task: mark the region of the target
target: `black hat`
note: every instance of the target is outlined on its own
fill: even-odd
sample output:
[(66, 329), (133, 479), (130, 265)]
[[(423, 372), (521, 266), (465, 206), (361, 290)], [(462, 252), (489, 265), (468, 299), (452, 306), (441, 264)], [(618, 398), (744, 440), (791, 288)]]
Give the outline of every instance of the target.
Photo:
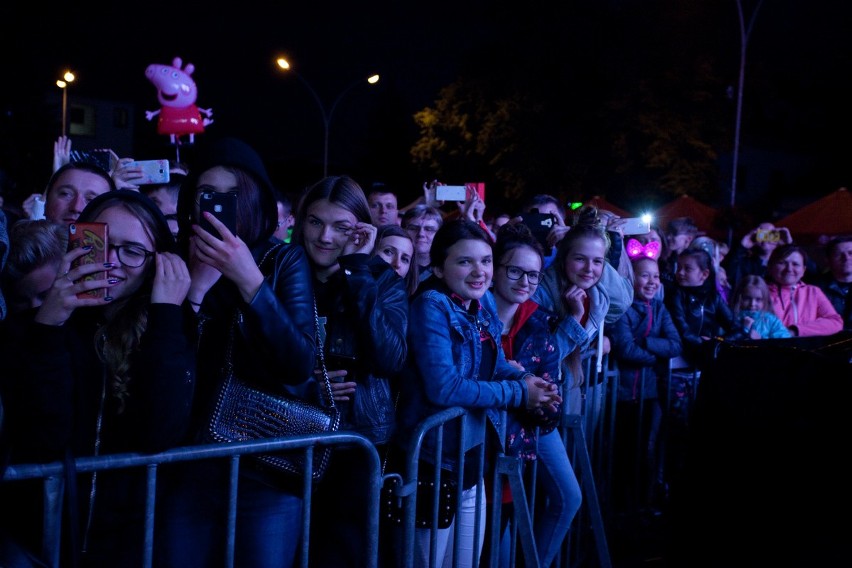
[(201, 173), (215, 166), (226, 166), (235, 167), (248, 173), (261, 185), (266, 192), (273, 194), (274, 188), (263, 162), (258, 153), (250, 146), (241, 140), (233, 137), (226, 137), (215, 140), (208, 147), (203, 148), (197, 164), (192, 167), (193, 172)]

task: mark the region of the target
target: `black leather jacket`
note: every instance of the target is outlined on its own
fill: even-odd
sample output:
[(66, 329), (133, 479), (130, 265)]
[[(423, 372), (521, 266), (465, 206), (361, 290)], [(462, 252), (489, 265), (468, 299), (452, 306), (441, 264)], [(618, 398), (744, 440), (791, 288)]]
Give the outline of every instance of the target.
[(717, 291), (711, 276), (701, 286), (693, 287), (675, 286), (671, 293), (666, 292), (666, 305), (683, 342), (684, 351), (683, 356), (693, 365), (698, 364), (702, 354), (700, 347), (704, 341), (701, 337), (726, 337), (733, 329), (733, 315), (731, 309)]
[(355, 430), (371, 439), (376, 444), (386, 443), (395, 428), (395, 390), (391, 384), (404, 365), (407, 354), (406, 338), (408, 314), (408, 299), (404, 281), (383, 259), (363, 254), (342, 255), (338, 260), (341, 267), (326, 283), (315, 282), (319, 314), (325, 321), (326, 338), (325, 345), (326, 366), (329, 371), (345, 369), (349, 372), (344, 380), (357, 382), (355, 395), (350, 402), (341, 404), (343, 429)]
[[(205, 425), (215, 397), (222, 383), (228, 340), (237, 311), (242, 315), (234, 338), (233, 361), (236, 376), (272, 392), (305, 383), (312, 375), (315, 359), (315, 323), (310, 267), (303, 247), (295, 244), (282, 244), (266, 258), (261, 268), (266, 277), (255, 297), (248, 303), (244, 302), (234, 284), (222, 277), (205, 296), (198, 317), (199, 334), (198, 357), (198, 397), (195, 407), (196, 432), (203, 438)], [(251, 250), (258, 263), (276, 241), (270, 240)]]

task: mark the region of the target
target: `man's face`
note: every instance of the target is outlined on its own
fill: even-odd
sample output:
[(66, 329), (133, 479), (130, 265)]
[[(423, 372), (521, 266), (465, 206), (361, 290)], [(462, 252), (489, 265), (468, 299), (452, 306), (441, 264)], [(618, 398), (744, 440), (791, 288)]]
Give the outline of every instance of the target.
[(62, 173), (54, 182), (51, 188), (47, 193), (45, 205), (45, 217), (53, 222), (67, 225), (76, 222), (80, 214), (87, 204), (98, 195), (105, 193), (111, 189), (108, 181), (101, 176), (86, 170), (70, 169)]
[(852, 242), (844, 242), (838, 244), (829, 258), (829, 267), (834, 278), (840, 282), (852, 282)]
[(373, 192), (368, 197), (368, 201), (370, 208), (372, 223), (377, 227), (390, 224), (399, 224), (398, 205), (396, 196), (392, 193), (387, 193)]

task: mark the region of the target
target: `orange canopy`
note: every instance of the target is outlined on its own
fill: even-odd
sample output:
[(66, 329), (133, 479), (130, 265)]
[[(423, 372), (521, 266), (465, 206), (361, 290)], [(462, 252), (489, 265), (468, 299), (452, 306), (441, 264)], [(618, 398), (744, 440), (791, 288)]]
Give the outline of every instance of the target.
[(680, 217), (690, 217), (695, 223), (700, 231), (714, 238), (722, 238), (715, 224), (717, 210), (687, 195), (682, 195), (657, 209), (654, 213), (654, 222), (664, 230), (672, 219)]
[(775, 222), (776, 227), (786, 227), (791, 233), (795, 240), (812, 240), (824, 235), (829, 236), (848, 234), (852, 234), (852, 196), (847, 188), (843, 187), (803, 207), (789, 215)]
[(591, 205), (599, 209), (610, 211), (620, 217), (633, 217), (633, 215), (624, 209), (613, 204), (602, 197), (596, 195), (585, 202), (584, 205)]

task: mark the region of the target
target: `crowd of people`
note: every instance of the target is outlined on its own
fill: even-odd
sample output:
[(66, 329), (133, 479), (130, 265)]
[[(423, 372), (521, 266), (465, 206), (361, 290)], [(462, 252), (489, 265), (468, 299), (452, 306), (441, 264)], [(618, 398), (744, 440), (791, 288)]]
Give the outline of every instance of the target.
[[(204, 442), (211, 410), (227, 371), (270, 391), (316, 400), (321, 350), (344, 429), (362, 434), (394, 465), (420, 421), (450, 406), (468, 409), (461, 512), (455, 519), (466, 555), (460, 566), (474, 566), (485, 538), (487, 501), (477, 488), (499, 452), (538, 464), (535, 540), (542, 567), (552, 563), (583, 501), (580, 486), (555, 425), (563, 414), (584, 414), (587, 435), (600, 428), (603, 384), (593, 381), (607, 353), (618, 369), (616, 473), (635, 467), (642, 471), (641, 496), (622, 478), (616, 492), (619, 499), (648, 501), (664, 493), (676, 447), (663, 447), (660, 428), (678, 398), (694, 396), (685, 380), (663, 383), (671, 359), (681, 357), (695, 378), (716, 339), (753, 340), (830, 335), (852, 328), (852, 236), (836, 236), (826, 247), (827, 270), (820, 271), (788, 230), (762, 222), (731, 248), (702, 234), (690, 218), (679, 218), (641, 235), (624, 235), (624, 218), (590, 206), (568, 212), (553, 195), (534, 195), (516, 213), (491, 213), (475, 191), (456, 204), (436, 200), (437, 181), (424, 183), (422, 196), (401, 208), (394, 190), (379, 183), (365, 188), (348, 176), (325, 176), (292, 200), (274, 186), (259, 154), (242, 140), (221, 137), (203, 148), (194, 164), (170, 163), (170, 183), (142, 186), (131, 159), (121, 159), (113, 171), (70, 159), (71, 140), (59, 137), (44, 192), (25, 199), (22, 219), (0, 219), (0, 344), (5, 367), (0, 382), (0, 464), (47, 462), (124, 452), (152, 452)], [(224, 555), (227, 464), (201, 460), (168, 469), (163, 476), (155, 552), (157, 566), (212, 566)], [(145, 484), (141, 473), (114, 472), (84, 477), (71, 492), (70, 557), (86, 566), (122, 566), (140, 558)], [(300, 478), (285, 479), (249, 462), (240, 470), (235, 556), (242, 567), (290, 567), (299, 560), (303, 506)], [(356, 453), (340, 449), (316, 490), (311, 566), (364, 566), (365, 468)], [(38, 566), (41, 508), (37, 488), (0, 487), (0, 565)], [(203, 194), (235, 194), (237, 223), (232, 228), (199, 206)], [(108, 241), (68, 249), (68, 227), (87, 222), (108, 224)], [(424, 466), (459, 474), (457, 436), (448, 434), (439, 455), (424, 453)], [(453, 562), (453, 526), (438, 531), (438, 565)], [(416, 566), (427, 566), (433, 549), (428, 529), (417, 529)], [(76, 261), (98, 246), (105, 248), (104, 264), (82, 264)], [(552, 225), (540, 239), (532, 216), (548, 215)], [(643, 450), (639, 457), (628, 449), (638, 430)], [(392, 546), (384, 562), (394, 566)], [(333, 532), (334, 547), (323, 540)]]

